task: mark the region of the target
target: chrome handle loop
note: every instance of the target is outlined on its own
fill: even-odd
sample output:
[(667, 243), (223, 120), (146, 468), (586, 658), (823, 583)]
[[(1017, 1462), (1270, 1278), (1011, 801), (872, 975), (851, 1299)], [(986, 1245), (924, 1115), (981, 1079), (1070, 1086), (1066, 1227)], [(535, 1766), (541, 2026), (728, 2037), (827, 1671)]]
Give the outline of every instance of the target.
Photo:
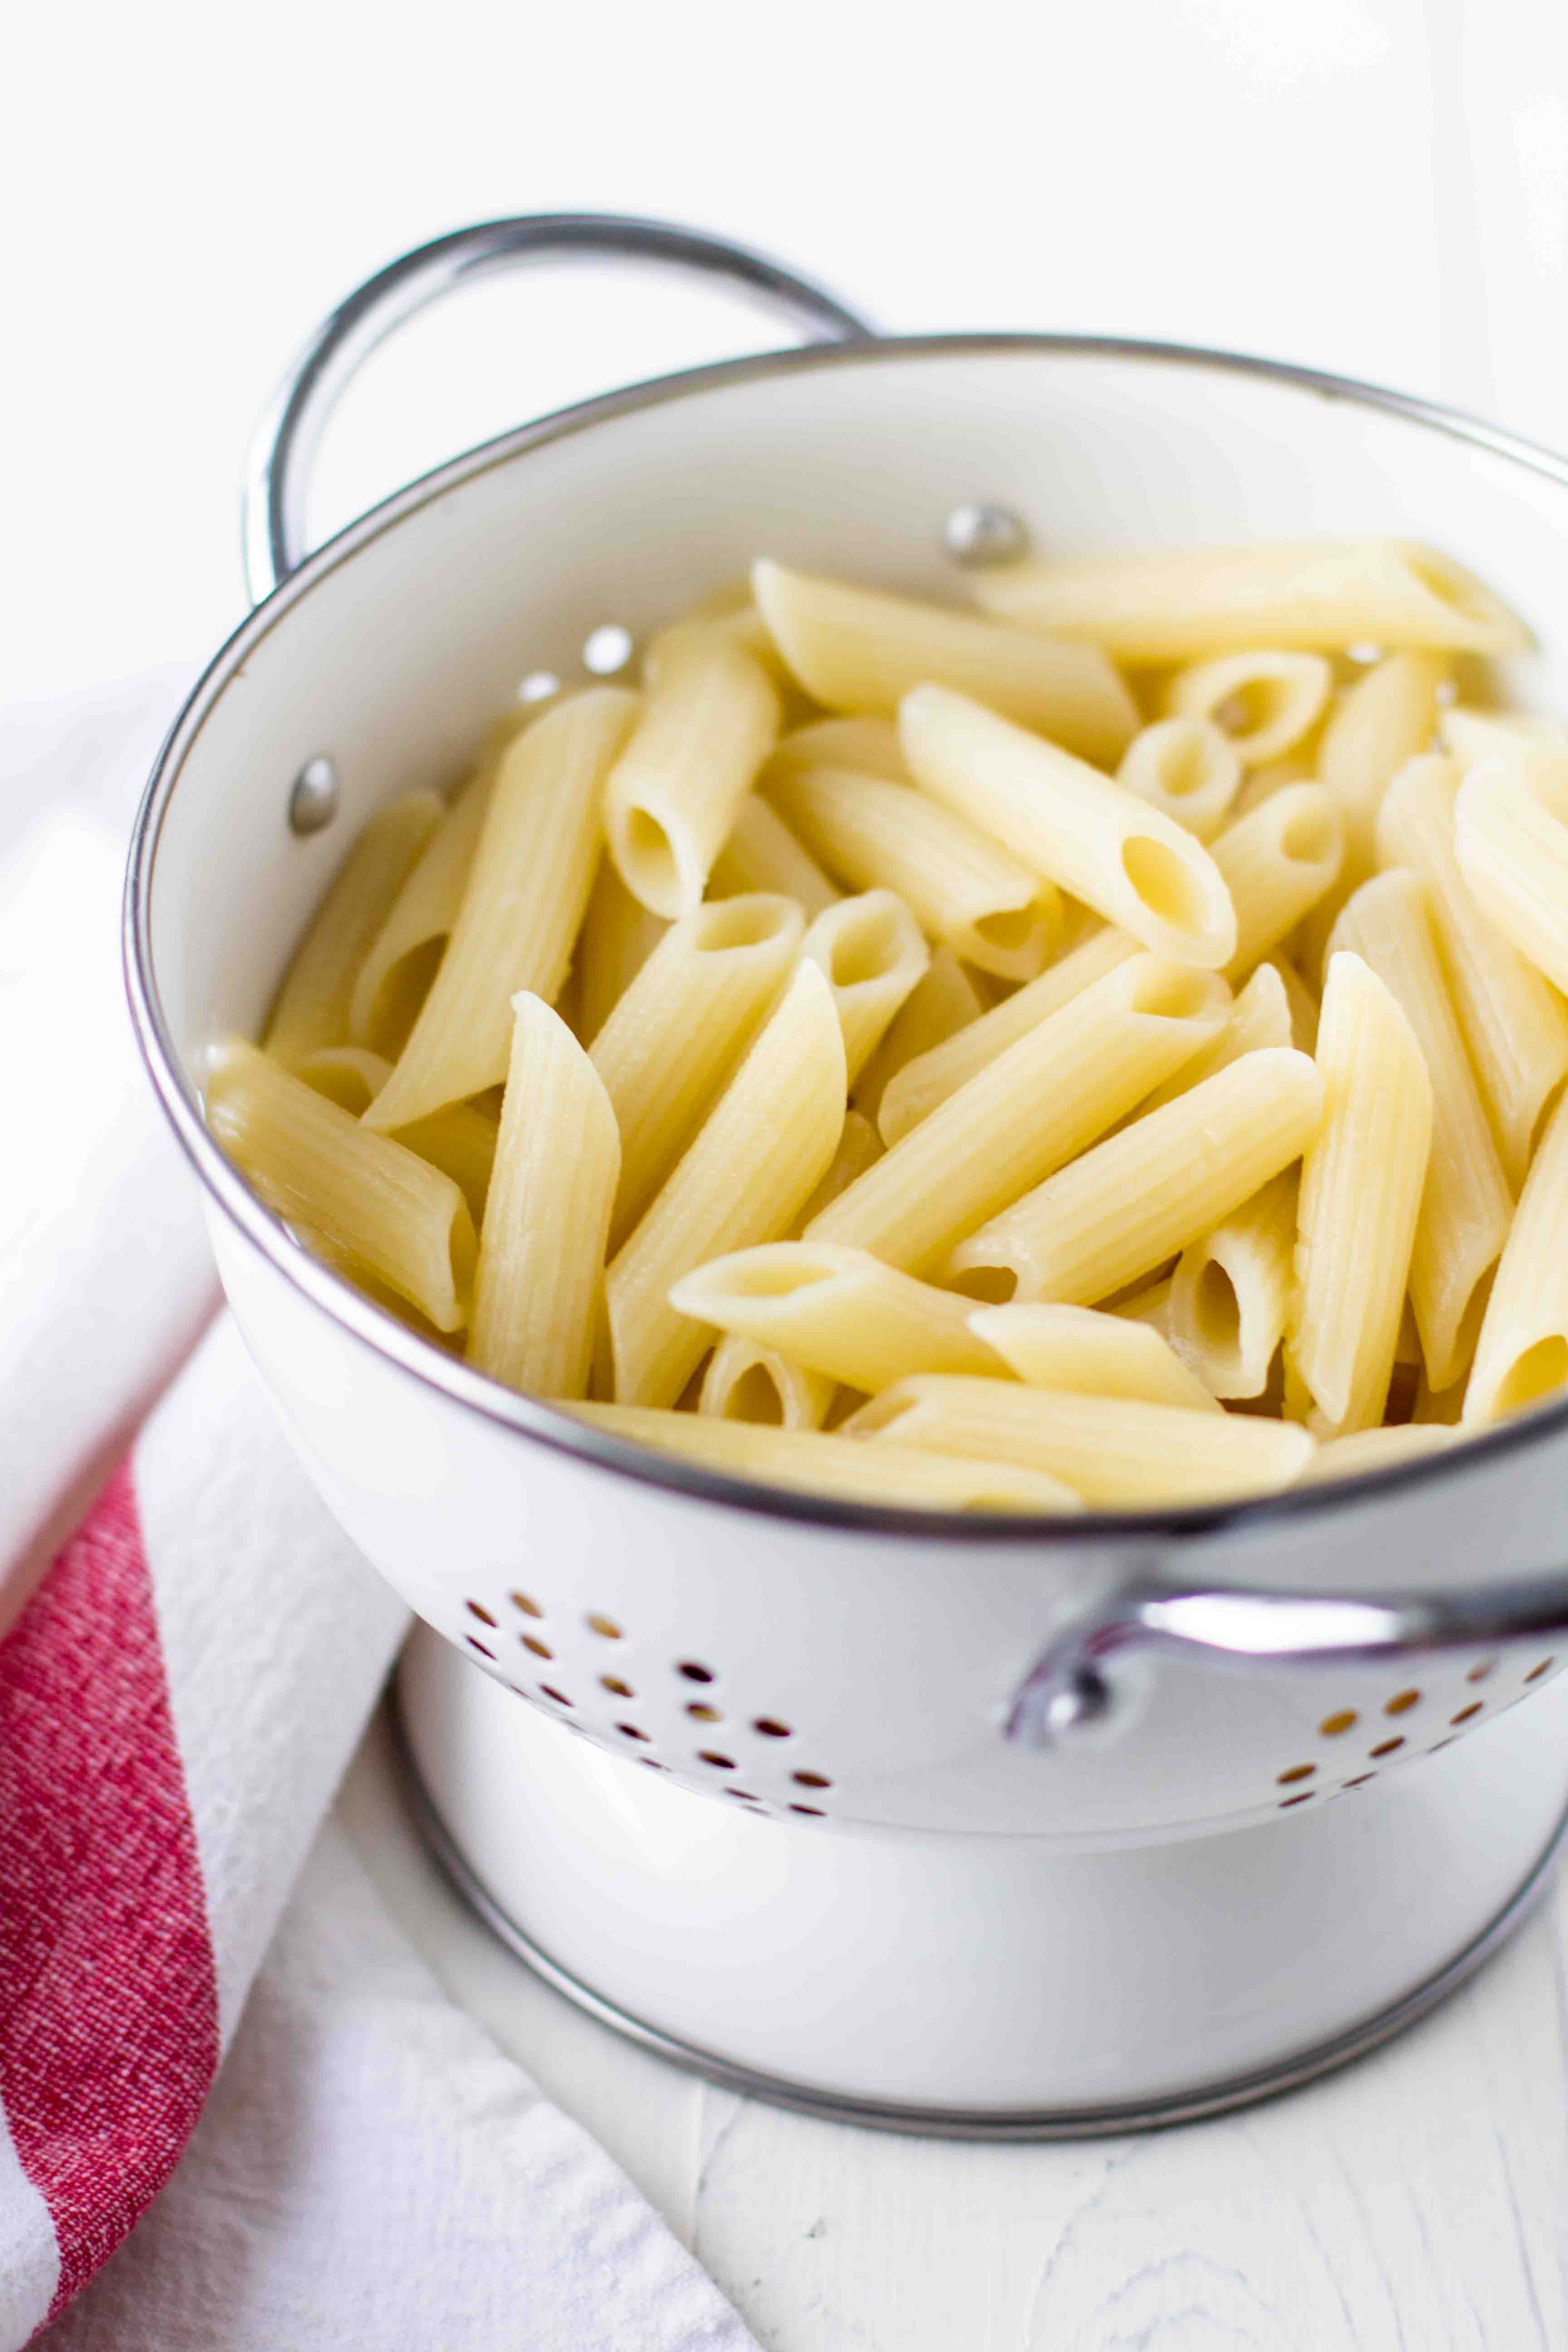
[(1560, 1573), (1468, 1592), (1433, 1590), (1347, 1598), (1228, 1589), (1184, 1591), (1155, 1585), (1125, 1587), (1047, 1643), (1012, 1694), (1002, 1717), (1003, 1738), (1014, 1744), (1042, 1750), (1102, 1725), (1116, 1706), (1115, 1692), (1105, 1667), (1116, 1655), (1141, 1648), (1244, 1664), (1372, 1664), (1384, 1657), (1562, 1636), (1568, 1629), (1568, 1583)]
[(825, 289), (742, 246), (654, 220), (605, 215), (543, 215), (496, 220), (453, 232), (405, 255), (363, 282), (316, 330), (277, 393), (258, 429), (247, 478), (244, 535), (247, 583), (254, 605), (289, 577), (305, 558), (304, 510), (310, 473), (324, 428), (342, 394), (374, 349), (405, 320), (458, 287), (481, 277), (563, 257), (660, 263), (736, 284), (817, 341), (853, 341), (872, 337), (874, 330)]

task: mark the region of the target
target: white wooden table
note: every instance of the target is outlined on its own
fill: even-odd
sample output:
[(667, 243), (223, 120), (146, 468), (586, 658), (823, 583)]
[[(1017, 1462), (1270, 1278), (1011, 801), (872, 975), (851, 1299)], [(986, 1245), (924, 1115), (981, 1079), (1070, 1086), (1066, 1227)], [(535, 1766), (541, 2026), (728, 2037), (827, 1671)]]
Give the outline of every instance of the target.
[(377, 1723), (340, 1799), (340, 1815), (385, 1898), (448, 1990), (622, 2165), (734, 2302), (767, 2352), (1561, 2352), (1568, 2344), (1568, 1884), (1482, 1978), (1421, 2026), (1356, 2067), (1289, 2097), (1211, 2122), (1141, 2137), (1020, 2148), (909, 2139), (801, 2117), (708, 2085), (623, 2041), (537, 1980), (463, 1907), (428, 1858), (402, 1808), (384, 1725)]

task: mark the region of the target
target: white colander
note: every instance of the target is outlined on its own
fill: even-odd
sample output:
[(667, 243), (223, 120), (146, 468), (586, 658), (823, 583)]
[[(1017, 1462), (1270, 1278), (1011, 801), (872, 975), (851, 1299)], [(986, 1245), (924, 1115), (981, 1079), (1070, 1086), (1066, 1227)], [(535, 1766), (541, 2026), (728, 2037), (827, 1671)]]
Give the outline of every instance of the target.
[[(215, 1148), (196, 1100), (205, 1047), (225, 1031), (253, 1032), (351, 832), (393, 793), (453, 779), (525, 677), (575, 680), (595, 628), (646, 629), (742, 572), (755, 553), (952, 597), (956, 565), (1027, 541), (1059, 553), (1367, 530), (1438, 541), (1525, 614), (1544, 647), (1508, 681), (1521, 699), (1568, 706), (1568, 629), (1559, 618), (1568, 466), (1493, 430), (1398, 395), (1267, 362), (1159, 345), (1024, 334), (878, 340), (826, 294), (737, 249), (651, 224), (574, 218), (497, 223), (443, 239), (383, 271), (327, 321), (283, 392), (253, 486), (247, 536), (257, 610), (216, 659), (180, 718), (148, 789), (131, 855), (128, 985), (153, 1078), (201, 1179), (224, 1283), (252, 1350), (329, 1504), (428, 1626), (404, 1679), (408, 1735), (447, 1856), (514, 1941), (580, 1997), (679, 2055), (783, 2096), (941, 2129), (1064, 2131), (1202, 2110), (1301, 2076), (1375, 2039), (1458, 1979), (1515, 1914), (1556, 1836), (1568, 1781), (1557, 1695), (1512, 1716), (1568, 1654), (1568, 1410), (1548, 1410), (1451, 1455), (1257, 1504), (1064, 1523), (939, 1518), (783, 1495), (645, 1454), (491, 1385), (384, 1317), (289, 1239)], [(475, 272), (561, 253), (645, 257), (732, 278), (829, 341), (657, 380), (523, 427), (428, 475), (302, 561), (299, 522), (308, 449), (353, 367), (397, 320)]]

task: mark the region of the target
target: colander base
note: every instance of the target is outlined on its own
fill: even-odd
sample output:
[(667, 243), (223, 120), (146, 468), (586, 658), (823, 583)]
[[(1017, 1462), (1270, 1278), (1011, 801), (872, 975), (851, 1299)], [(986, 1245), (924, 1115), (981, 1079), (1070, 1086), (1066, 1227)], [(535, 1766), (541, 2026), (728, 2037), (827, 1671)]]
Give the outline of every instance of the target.
[(543, 1721), (422, 1628), (405, 1654), (395, 1717), (414, 1817), (452, 1884), (503, 1943), (569, 2000), (647, 2048), (724, 2086), (794, 2109), (878, 2128), (956, 2137), (1028, 2140), (1090, 2137), (1194, 2120), (1293, 2089), (1363, 2054), (1427, 2013), (1487, 1962), (1543, 1894), (1568, 1824), (1568, 1708), (1553, 1686), (1472, 1738), (1313, 1816), (1159, 1845), (1064, 1855), (1026, 1840), (811, 1830), (749, 1816), (659, 1782)]

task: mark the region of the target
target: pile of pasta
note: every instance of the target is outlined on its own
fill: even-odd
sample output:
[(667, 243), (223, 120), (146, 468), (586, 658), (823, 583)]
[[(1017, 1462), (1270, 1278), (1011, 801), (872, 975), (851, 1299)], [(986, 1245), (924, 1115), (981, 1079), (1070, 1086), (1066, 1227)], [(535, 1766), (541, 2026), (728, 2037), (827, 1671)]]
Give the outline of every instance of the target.
[(652, 635), (632, 685), (592, 683), (502, 722), (455, 796), (406, 793), (361, 833), (297, 952), (259, 1048), (234, 1039), (214, 1053), (205, 1108), (221, 1144), (300, 1242), (478, 1370), (620, 1435), (721, 1471), (868, 1503), (1049, 1513), (1206, 1504), (1424, 1455), (1568, 1387), (1568, 732), (1498, 707), (1491, 660), (1530, 645), (1520, 621), (1456, 563), (1408, 543), (1367, 539), (1004, 566), (973, 576), (978, 611), (956, 611), (759, 562), (750, 580)]

